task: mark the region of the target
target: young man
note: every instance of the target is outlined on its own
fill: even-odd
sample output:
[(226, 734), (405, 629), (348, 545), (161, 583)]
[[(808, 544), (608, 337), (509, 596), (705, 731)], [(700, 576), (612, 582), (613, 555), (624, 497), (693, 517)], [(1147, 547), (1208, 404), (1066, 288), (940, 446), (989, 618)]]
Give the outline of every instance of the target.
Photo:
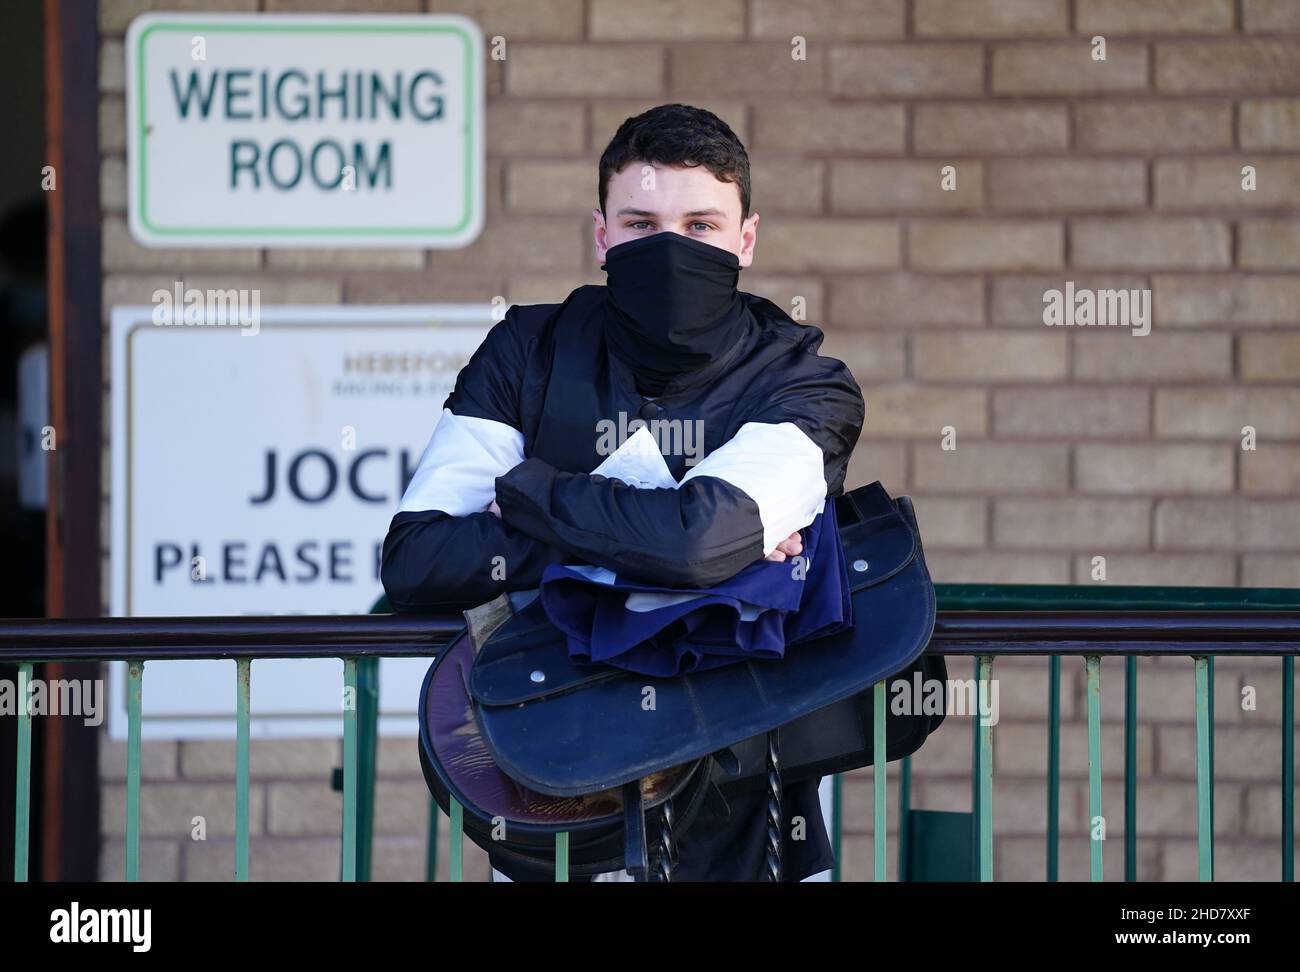
[[(587, 563), (645, 582), (689, 589), (714, 585), (761, 558), (781, 560), (803, 552), (798, 531), (809, 525), (828, 497), (842, 494), (847, 462), (861, 430), (865, 410), (860, 389), (843, 362), (816, 354), (824, 336), (818, 328), (797, 324), (772, 302), (737, 290), (739, 270), (752, 264), (760, 216), (751, 212), (748, 153), (729, 127), (709, 111), (671, 103), (624, 121), (601, 157), (593, 240), (609, 283), (576, 288), (562, 304), (511, 306), (460, 373), (384, 542), (382, 581), (397, 611), (450, 611), (479, 605), (506, 591), (535, 589), (549, 563)], [(764, 859), (766, 798), (759, 794), (733, 799), (728, 818), (700, 817), (680, 838), (676, 880), (757, 880)], [(641, 488), (590, 472), (602, 462), (602, 428), (624, 428), (637, 419), (699, 429), (701, 441), (662, 456), (678, 488)], [(817, 795), (817, 780), (785, 786), (784, 880), (796, 881), (832, 866), (832, 856)], [(546, 880), (495, 861), (493, 865), (516, 880)]]

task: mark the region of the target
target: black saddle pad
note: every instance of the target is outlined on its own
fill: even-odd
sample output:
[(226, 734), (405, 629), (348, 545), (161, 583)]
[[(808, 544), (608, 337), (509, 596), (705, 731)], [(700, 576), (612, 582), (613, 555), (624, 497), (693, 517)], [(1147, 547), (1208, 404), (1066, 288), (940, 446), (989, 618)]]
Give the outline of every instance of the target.
[[(723, 668), (660, 679), (602, 666), (581, 666), (569, 660), (564, 637), (550, 624), (539, 601), (534, 601), (491, 634), (475, 662), (468, 684), (482, 737), (493, 759), (509, 777), (540, 793), (558, 796), (582, 795), (614, 787), (719, 752), (862, 694), (877, 682), (917, 665), (935, 624), (935, 600), (910, 499), (892, 500), (878, 482), (837, 498), (837, 512), (852, 592), (853, 626), (847, 631), (790, 645), (783, 660), (743, 662)], [(939, 722), (927, 719), (913, 750)]]

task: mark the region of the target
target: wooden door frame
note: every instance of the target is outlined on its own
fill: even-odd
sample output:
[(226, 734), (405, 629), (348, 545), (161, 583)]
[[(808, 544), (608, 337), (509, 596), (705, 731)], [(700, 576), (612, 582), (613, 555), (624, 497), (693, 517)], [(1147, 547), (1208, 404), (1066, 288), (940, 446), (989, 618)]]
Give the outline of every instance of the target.
[[(99, 5), (77, 0), (43, 0), (46, 92), (46, 164), (54, 166), (56, 188), (48, 193), (48, 271), (51, 423), (55, 431), (55, 449), (49, 453), (46, 593), (47, 617), (98, 617), (101, 613), (101, 484), (103, 344), (99, 127)], [(47, 718), (40, 760), (42, 771), (42, 845), (33, 861), (43, 881), (98, 881), (100, 788), (98, 752), (99, 727), (86, 726), (80, 717)], [(44, 666), (44, 678), (102, 678), (101, 665), (86, 663), (52, 663)]]

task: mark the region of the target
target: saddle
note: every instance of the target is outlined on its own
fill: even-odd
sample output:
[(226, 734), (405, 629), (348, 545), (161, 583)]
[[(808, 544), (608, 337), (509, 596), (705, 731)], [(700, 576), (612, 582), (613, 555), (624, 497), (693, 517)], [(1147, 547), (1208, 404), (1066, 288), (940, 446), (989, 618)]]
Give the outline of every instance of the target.
[[(671, 880), (676, 841), (709, 801), (725, 814), (727, 797), (743, 792), (768, 791), (768, 854), (759, 879), (780, 880), (780, 805), (782, 785), (873, 764), (874, 684), (883, 679), (947, 679), (943, 657), (923, 655), (935, 622), (935, 599), (910, 498), (891, 499), (879, 482), (836, 497), (835, 511), (848, 568), (853, 624), (847, 630), (790, 644), (782, 659), (755, 660), (663, 678), (569, 660), (565, 638), (550, 622), (535, 591), (513, 592), (465, 613), (467, 626), (432, 663), (422, 685), (419, 706), (421, 765), (438, 806), (450, 814), (451, 797), (464, 807), (464, 830), (477, 845), (500, 858), (540, 871), (554, 868), (556, 833), (568, 832), (570, 873), (586, 876), (626, 868), (636, 880)], [(886, 756), (890, 762), (917, 751), (945, 714), (891, 707), (886, 719)]]

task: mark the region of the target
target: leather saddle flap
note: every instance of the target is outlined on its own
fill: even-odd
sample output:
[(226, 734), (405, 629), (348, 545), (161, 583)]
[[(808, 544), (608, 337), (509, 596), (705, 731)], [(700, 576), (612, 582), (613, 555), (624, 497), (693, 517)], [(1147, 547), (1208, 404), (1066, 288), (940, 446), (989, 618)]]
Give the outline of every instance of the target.
[[(935, 618), (934, 592), (917, 539), (914, 515), (906, 496), (895, 503), (878, 483), (839, 497), (837, 508), (853, 594), (853, 626), (845, 631), (791, 645), (781, 661), (745, 661), (722, 668), (659, 679), (604, 666), (580, 666), (568, 660), (565, 640), (535, 601), (494, 632), (480, 653), (469, 679), (483, 737), (494, 759), (509, 776), (538, 792), (565, 797), (605, 789), (708, 755), (858, 693), (911, 664), (929, 641)], [(855, 561), (865, 561), (866, 570), (855, 569)]]

